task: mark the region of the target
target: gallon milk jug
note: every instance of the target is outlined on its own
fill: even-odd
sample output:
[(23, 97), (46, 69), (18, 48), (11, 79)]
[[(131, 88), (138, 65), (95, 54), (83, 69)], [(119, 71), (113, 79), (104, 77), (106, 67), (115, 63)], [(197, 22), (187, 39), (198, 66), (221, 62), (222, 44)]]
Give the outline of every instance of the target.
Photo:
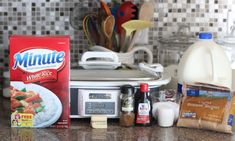
[(212, 38), (212, 34), (210, 33), (200, 33), (199, 36), (199, 40), (189, 47), (183, 55), (180, 61), (178, 69), (178, 77), (179, 81), (178, 86), (178, 90), (179, 94), (181, 91), (181, 87), (183, 82), (188, 83), (199, 82), (217, 85), (227, 87), (231, 89), (232, 81), (232, 71), (230, 65), (230, 63), (222, 47), (221, 47), (214, 42)]

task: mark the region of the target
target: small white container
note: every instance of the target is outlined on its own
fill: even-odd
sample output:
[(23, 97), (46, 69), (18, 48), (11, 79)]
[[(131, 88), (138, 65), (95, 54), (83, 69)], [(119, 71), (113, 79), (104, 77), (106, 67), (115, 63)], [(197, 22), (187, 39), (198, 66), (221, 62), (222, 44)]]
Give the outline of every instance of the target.
[(162, 105), (162, 107), (158, 109), (157, 114), (158, 112), (158, 122), (159, 126), (164, 127), (169, 127), (173, 126), (174, 120), (174, 115), (175, 117), (174, 111), (173, 109), (168, 107), (163, 107)]
[(174, 122), (176, 122), (178, 118), (179, 114), (179, 104), (178, 104), (174, 102), (166, 101), (168, 102), (157, 102), (153, 104), (152, 114), (155, 119), (158, 120), (158, 113), (159, 115), (158, 111), (161, 109), (167, 108), (168, 109), (172, 109), (174, 113)]

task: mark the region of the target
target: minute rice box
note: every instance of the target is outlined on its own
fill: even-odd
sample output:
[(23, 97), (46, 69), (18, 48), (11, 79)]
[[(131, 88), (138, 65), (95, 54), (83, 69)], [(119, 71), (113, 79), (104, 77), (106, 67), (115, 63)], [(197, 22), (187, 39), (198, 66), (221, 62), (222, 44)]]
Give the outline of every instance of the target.
[(70, 41), (69, 36), (50, 36), (46, 37), (40, 36), (20, 36), (16, 35), (10, 37), (10, 83), (11, 105), (11, 127), (30, 127), (39, 128), (46, 127), (65, 128), (69, 128), (70, 124), (70, 116), (69, 95), (70, 59), (70, 55), (69, 51), (70, 47)]

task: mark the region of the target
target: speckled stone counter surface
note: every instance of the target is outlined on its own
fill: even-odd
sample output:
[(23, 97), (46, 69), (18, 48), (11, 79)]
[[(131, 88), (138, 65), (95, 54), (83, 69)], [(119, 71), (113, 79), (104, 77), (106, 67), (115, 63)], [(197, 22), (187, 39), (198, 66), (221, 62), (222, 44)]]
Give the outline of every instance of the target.
[(92, 140), (105, 141), (231, 141), (235, 140), (235, 134), (227, 134), (210, 131), (201, 130), (193, 129), (172, 127), (170, 128), (161, 128), (156, 124), (150, 127), (137, 127), (127, 128), (119, 126), (118, 120), (108, 120), (108, 129), (92, 129), (89, 123), (89, 119), (78, 119), (72, 120), (71, 127), (70, 129), (28, 129), (10, 128), (9, 105), (10, 105), (9, 101), (4, 99), (0, 99), (0, 141), (70, 141), (68, 140), (77, 141), (88, 141)]

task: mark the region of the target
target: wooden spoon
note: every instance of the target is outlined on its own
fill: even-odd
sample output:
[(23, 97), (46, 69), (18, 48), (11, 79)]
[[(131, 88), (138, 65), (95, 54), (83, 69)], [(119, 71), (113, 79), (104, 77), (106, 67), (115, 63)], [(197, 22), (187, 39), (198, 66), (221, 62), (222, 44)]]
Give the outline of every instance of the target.
[[(149, 21), (153, 18), (154, 14), (154, 1), (152, 0), (148, 1), (147, 1), (142, 4), (139, 12), (139, 18), (137, 19), (142, 20)], [(128, 51), (131, 50), (134, 45), (136, 41), (136, 40), (140, 34), (141, 32), (138, 30), (137, 30), (134, 35), (129, 46)], [(146, 30), (142, 30), (143, 32), (148, 33), (148, 29), (144, 29)]]
[(112, 37), (114, 29), (115, 21), (115, 19), (113, 15), (110, 15), (104, 20), (103, 25), (103, 31), (107, 39), (108, 39), (106, 43), (107, 44), (106, 47), (111, 50), (112, 50)]
[(154, 12), (154, 1), (150, 0), (148, 2), (144, 2), (141, 6), (139, 13), (139, 20), (144, 20), (149, 21), (153, 18)]

